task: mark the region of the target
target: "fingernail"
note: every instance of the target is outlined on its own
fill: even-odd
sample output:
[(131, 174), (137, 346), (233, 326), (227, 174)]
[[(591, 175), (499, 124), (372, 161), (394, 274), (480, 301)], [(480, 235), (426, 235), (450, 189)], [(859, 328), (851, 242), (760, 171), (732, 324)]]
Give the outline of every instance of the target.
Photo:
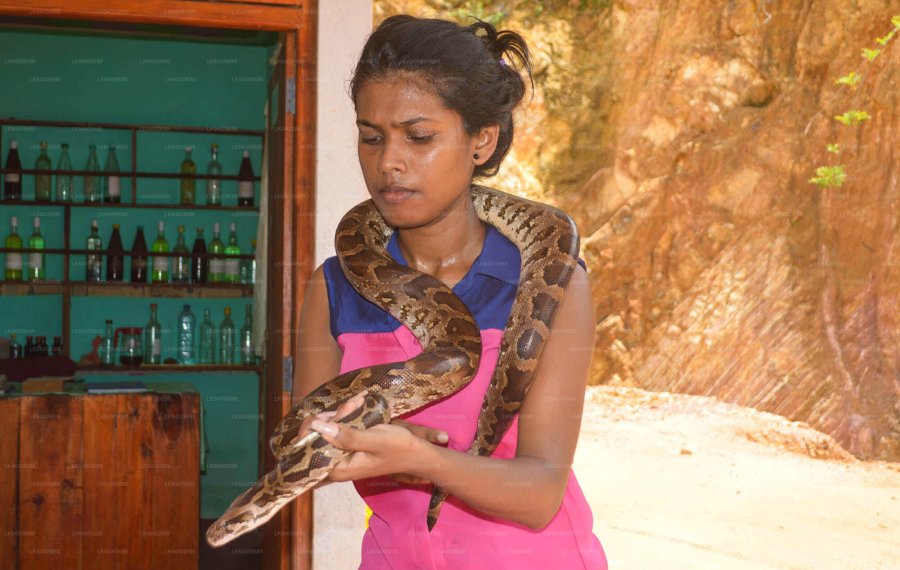
[(438, 433), (436, 437), (438, 441), (442, 443), (446, 443), (449, 441), (449, 437), (447, 433), (441, 432), (439, 433)]
[(311, 424), (311, 429), (312, 429), (324, 435), (331, 437), (336, 437), (339, 430), (338, 426), (315, 419)]

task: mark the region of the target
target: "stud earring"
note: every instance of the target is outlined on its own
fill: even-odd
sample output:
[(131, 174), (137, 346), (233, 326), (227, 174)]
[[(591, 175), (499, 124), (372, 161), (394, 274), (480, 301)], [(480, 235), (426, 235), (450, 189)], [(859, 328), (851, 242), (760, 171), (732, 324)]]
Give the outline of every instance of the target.
[(477, 153), (476, 153), (472, 156), (477, 160), (479, 158), (479, 154)]

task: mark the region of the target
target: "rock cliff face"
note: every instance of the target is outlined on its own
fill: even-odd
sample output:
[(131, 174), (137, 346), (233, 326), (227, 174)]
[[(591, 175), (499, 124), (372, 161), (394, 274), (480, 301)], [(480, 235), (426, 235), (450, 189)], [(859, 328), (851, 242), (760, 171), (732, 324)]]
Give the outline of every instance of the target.
[[(859, 53), (892, 30), (891, 17), (900, 13), (897, 0), (809, 0), (775, 4), (767, 0), (680, 1), (618, 0), (611, 2), (546, 2), (538, 15), (530, 2), (498, 2), (499, 27), (521, 30), (535, 50), (538, 88), (521, 121), (520, 137), (498, 187), (551, 202), (570, 212), (578, 221), (592, 281), (598, 327), (592, 382), (707, 395), (803, 421), (831, 435), (857, 457), (900, 460), (900, 49), (895, 37), (870, 64)], [(412, 1), (377, 4), (378, 19), (399, 11), (447, 17), (446, 7), (481, 3), (433, 2), (418, 10)], [(845, 165), (848, 181), (839, 188), (822, 189), (808, 182), (819, 165), (839, 163)], [(832, 117), (851, 109), (866, 109), (872, 118), (856, 126), (844, 126)], [(853, 69), (864, 77), (855, 90), (834, 83)], [(842, 145), (839, 156), (825, 151), (829, 142)]]

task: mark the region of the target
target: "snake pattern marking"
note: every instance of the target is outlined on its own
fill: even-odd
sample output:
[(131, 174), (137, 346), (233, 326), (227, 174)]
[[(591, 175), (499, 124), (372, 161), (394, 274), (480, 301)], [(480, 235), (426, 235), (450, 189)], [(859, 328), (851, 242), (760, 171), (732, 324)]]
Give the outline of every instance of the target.
[[(329, 444), (314, 431), (300, 439), (299, 430), (304, 417), (333, 410), (367, 388), (368, 393), (362, 406), (338, 422), (361, 430), (385, 422), (452, 394), (470, 382), (477, 371), (481, 354), (480, 334), (473, 317), (461, 300), (440, 280), (395, 262), (385, 248), (392, 233), (370, 199), (351, 209), (338, 225), (334, 244), (341, 268), (351, 285), (366, 299), (382, 308), (411, 330), (424, 350), (409, 361), (372, 366), (342, 374), (310, 393), (279, 422), (269, 444), (277, 460), (275, 468), (236, 498), (223, 515), (206, 531), (207, 543), (218, 547), (267, 522), (285, 505), (304, 492), (316, 487), (348, 453)], [(476, 435), (467, 453), (484, 456), (491, 454), (511, 425), (529, 389), (564, 293), (578, 262), (579, 240), (576, 224), (563, 211), (473, 183), (470, 194), (478, 217), (496, 228), (520, 249), (521, 258), (520, 280), (499, 351), (498, 362), (481, 406)], [(448, 492), (435, 486), (427, 515), (427, 527), (432, 530)]]

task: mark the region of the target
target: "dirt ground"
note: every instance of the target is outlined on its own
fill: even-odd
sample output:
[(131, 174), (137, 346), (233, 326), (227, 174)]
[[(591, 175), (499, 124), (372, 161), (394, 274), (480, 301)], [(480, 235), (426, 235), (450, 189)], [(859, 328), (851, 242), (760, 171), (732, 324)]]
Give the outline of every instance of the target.
[(631, 388), (593, 387), (587, 392), (583, 425), (573, 469), (594, 512), (594, 532), (604, 546), (611, 570), (786, 569), (900, 569), (900, 464), (856, 461), (828, 436), (785, 418), (703, 397), (649, 392)]

